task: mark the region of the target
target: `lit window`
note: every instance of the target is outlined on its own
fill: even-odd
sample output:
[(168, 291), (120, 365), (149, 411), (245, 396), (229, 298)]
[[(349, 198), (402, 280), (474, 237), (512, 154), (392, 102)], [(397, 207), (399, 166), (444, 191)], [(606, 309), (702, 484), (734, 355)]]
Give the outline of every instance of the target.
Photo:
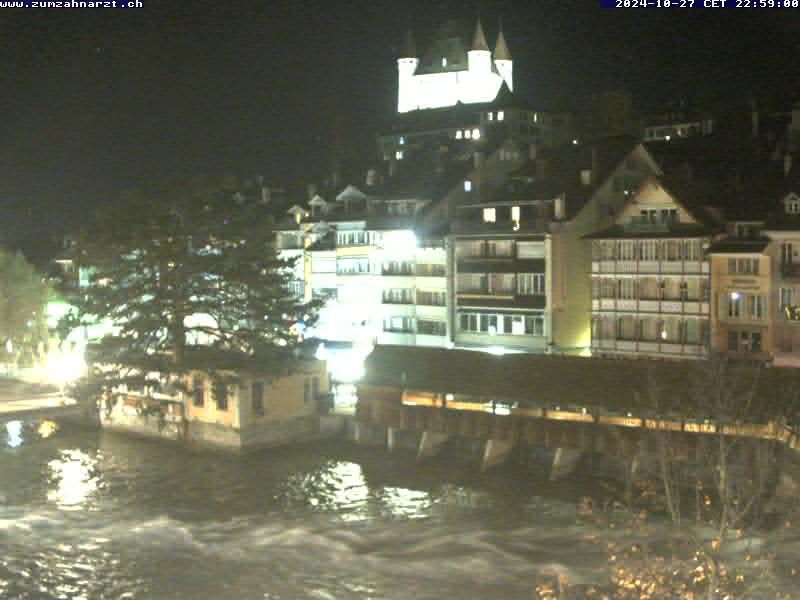
[(494, 113), (490, 112), (487, 115), (487, 117), (489, 121), (493, 121)]
[(446, 68), (448, 63), (448, 62), (446, 57), (442, 57), (441, 64), (442, 68)]
[(463, 133), (461, 130), (457, 130), (455, 136), (456, 139), (462, 139), (463, 135)]
[(538, 123), (538, 113), (533, 113), (533, 121), (534, 123)]
[(504, 111), (498, 111), (497, 114), (497, 120), (499, 121), (503, 121), (504, 119)]
[(573, 145), (577, 145), (578, 144), (578, 140), (577, 139), (573, 139), (572, 141)]
[(395, 156), (397, 160), (402, 160), (404, 156), (404, 154), (402, 150), (398, 150), (397, 152), (396, 150)]
[(787, 203), (787, 213), (792, 214), (796, 214), (800, 213), (800, 201), (794, 201), (794, 200)]
[(467, 139), (471, 139), (472, 135), (472, 131), (470, 130), (465, 130), (464, 133), (464, 137)]
[(472, 138), (475, 139), (480, 139), (481, 135), (480, 129), (476, 128), (472, 130)]
[(402, 145), (406, 144), (405, 143), (405, 138), (404, 136), (400, 136), (399, 140), (399, 144)]
[(483, 221), (486, 223), (496, 223), (496, 208), (483, 208)]
[(514, 229), (515, 231), (519, 229), (520, 223), (520, 206), (512, 206), (511, 211), (511, 219), (513, 223)]
[(464, 183), (464, 191), (469, 192), (472, 190), (472, 184), (471, 180), (465, 180)]

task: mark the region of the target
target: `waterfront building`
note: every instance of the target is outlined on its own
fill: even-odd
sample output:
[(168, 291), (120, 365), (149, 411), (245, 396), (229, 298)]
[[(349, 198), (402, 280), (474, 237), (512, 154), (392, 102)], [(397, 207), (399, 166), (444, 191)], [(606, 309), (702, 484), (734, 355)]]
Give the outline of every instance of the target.
[(325, 361), (304, 358), (282, 374), (260, 373), (257, 368), (223, 373), (227, 380), (211, 378), (206, 372), (193, 371), (186, 374), (183, 383), (185, 390), (153, 394), (122, 386), (102, 401), (98, 410), (102, 428), (181, 442), (201, 444), (233, 450), (275, 445), (315, 439), (324, 433), (321, 423), (328, 406), (329, 380)]
[(769, 238), (756, 235), (751, 237), (730, 236), (713, 244), (709, 251), (712, 271), (713, 299), (712, 324), (712, 348), (736, 359), (769, 360), (773, 349), (773, 324), (776, 310), (771, 306), (773, 277)]
[(772, 296), (769, 302), (774, 317), (772, 323), (773, 328), (772, 355), (774, 365), (800, 367), (800, 195), (795, 191), (789, 191), (782, 198), (777, 212), (765, 222), (764, 233), (771, 239), (770, 256), (773, 276), (772, 281)]
[(705, 252), (714, 235), (720, 232), (721, 224), (718, 212), (711, 208), (711, 191), (666, 177), (650, 177), (636, 192), (631, 194), (617, 215), (613, 226), (588, 236), (592, 249), (591, 275), (592, 291), (592, 355), (609, 356), (622, 355), (679, 358), (702, 358), (708, 356), (710, 317), (709, 297), (711, 269)]
[(604, 138), (589, 144), (572, 144), (538, 151), (534, 146), (523, 158), (510, 145), (503, 145), (486, 160), (486, 165), (508, 162), (512, 167), (498, 185), (475, 176), (473, 185), (462, 190), (448, 238), (450, 342), (457, 347), (496, 347), (498, 351), (561, 352), (574, 353), (589, 350), (590, 281), (588, 276), (590, 256), (581, 237), (610, 223), (610, 219), (641, 181), (659, 169), (642, 145), (632, 138)]
[(445, 342), (446, 315), (444, 298), (446, 283), (444, 244), (440, 237), (419, 235), (415, 229), (416, 216), (427, 204), (426, 200), (403, 194), (390, 194), (386, 186), (363, 186), (366, 191), (349, 184), (330, 203), (317, 194), (311, 199), (309, 210), (292, 215), (280, 225), (277, 234), (279, 247), (284, 256), (297, 258), (296, 277), (303, 273), (296, 289), (302, 289), (306, 299), (321, 299), (325, 301), (317, 323), (306, 335), (330, 342), (369, 346), (379, 343), (443, 346)]

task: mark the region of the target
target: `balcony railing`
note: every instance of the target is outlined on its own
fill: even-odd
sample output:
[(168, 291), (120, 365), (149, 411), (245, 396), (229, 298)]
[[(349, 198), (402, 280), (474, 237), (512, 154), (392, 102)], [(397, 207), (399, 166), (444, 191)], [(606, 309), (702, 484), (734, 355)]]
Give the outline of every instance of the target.
[(414, 303), (413, 298), (409, 297), (408, 298), (404, 297), (401, 298), (389, 296), (383, 296), (382, 301), (383, 304), (404, 305), (409, 305)]
[(782, 277), (787, 279), (800, 278), (800, 263), (781, 263), (781, 271)]
[(438, 277), (442, 277), (446, 276), (446, 269), (445, 265), (427, 265), (417, 264), (415, 272), (416, 276), (425, 277), (425, 276)]
[(399, 269), (388, 269), (384, 268), (381, 272), (383, 276), (413, 276), (414, 272), (413, 268), (402, 269), (398, 268)]
[(623, 229), (627, 231), (636, 232), (668, 232), (670, 223), (674, 222), (674, 219), (655, 219), (645, 216), (632, 216), (629, 221), (623, 224)]

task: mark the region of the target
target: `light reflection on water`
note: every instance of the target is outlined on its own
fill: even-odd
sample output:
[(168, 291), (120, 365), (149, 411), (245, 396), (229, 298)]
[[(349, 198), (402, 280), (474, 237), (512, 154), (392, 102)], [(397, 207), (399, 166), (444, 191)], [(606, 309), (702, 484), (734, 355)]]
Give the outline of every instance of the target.
[(55, 503), (63, 508), (73, 508), (85, 502), (88, 497), (98, 488), (98, 475), (96, 471), (96, 460), (84, 452), (77, 449), (61, 451), (59, 458), (52, 460), (48, 463), (50, 474), (51, 487), (47, 495), (48, 500)]

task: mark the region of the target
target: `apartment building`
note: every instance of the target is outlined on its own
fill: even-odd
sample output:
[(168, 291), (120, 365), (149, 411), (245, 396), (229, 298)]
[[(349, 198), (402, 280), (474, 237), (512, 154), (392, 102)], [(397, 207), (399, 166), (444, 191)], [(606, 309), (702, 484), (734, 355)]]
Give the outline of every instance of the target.
[(592, 289), (592, 353), (596, 355), (633, 355), (657, 357), (701, 358), (709, 354), (710, 306), (709, 299), (711, 268), (705, 252), (713, 237), (720, 229), (719, 217), (706, 200), (710, 200), (701, 190), (665, 177), (650, 177), (620, 210), (613, 227), (588, 236), (592, 249), (591, 275)]
[[(475, 189), (457, 205), (448, 240), (450, 341), (457, 347), (495, 347), (513, 351), (581, 353), (589, 348), (589, 255), (582, 240), (583, 236), (607, 223), (611, 214), (622, 205), (631, 189), (658, 168), (641, 145), (629, 138), (607, 138), (588, 145), (571, 144), (544, 150), (533, 149), (521, 166), (509, 173), (502, 185), (496, 188), (486, 186)], [(502, 146), (494, 158), (502, 161), (506, 150)]]

